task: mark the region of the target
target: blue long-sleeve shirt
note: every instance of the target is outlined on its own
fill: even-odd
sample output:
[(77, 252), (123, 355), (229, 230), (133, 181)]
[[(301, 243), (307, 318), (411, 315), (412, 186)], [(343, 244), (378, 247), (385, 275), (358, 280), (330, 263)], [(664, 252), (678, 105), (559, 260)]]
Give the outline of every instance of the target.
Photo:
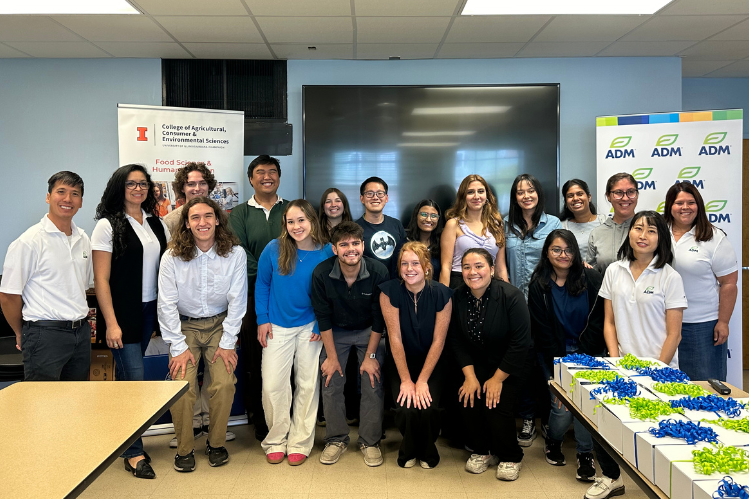
[(510, 283), (522, 291), (527, 301), (528, 297), (528, 289), (530, 278), (540, 259), (543, 246), (547, 237), (553, 230), (561, 228), (561, 223), (557, 217), (542, 212), (538, 226), (534, 230), (532, 234), (528, 234), (525, 239), (521, 239), (511, 231), (509, 217), (505, 218), (506, 254), (506, 262)]
[[(318, 264), (334, 255), (329, 243), (322, 248), (312, 251), (297, 250), (294, 272), (281, 276), (278, 265), (279, 251), (278, 239), (274, 239), (264, 249), (258, 262), (258, 269), (255, 293), (255, 306), (258, 325), (270, 323), (283, 327), (297, 327), (315, 321), (314, 310), (311, 301), (311, 283), (313, 271)], [(315, 322), (314, 333), (319, 335), (319, 328)]]

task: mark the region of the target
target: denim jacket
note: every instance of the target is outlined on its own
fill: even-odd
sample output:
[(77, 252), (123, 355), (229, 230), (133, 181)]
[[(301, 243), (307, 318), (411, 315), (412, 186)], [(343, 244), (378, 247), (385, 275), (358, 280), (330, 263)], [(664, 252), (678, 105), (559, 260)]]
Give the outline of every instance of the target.
[(544, 243), (549, 233), (556, 229), (562, 228), (560, 220), (555, 216), (542, 213), (539, 223), (532, 234), (528, 234), (524, 240), (517, 236), (509, 229), (509, 218), (505, 218), (506, 254), (506, 259), (508, 274), (511, 284), (517, 287), (524, 295), (527, 302), (528, 298), (528, 287), (531, 276), (539, 261)]

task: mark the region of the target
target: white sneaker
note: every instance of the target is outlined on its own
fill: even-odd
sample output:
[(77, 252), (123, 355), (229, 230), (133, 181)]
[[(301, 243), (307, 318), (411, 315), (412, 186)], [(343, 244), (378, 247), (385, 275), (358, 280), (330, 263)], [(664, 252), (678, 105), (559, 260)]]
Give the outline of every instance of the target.
[(361, 444), (360, 449), (364, 457), (364, 461), (367, 466), (371, 467), (375, 467), (380, 466), (383, 462), (382, 454), (379, 445), (368, 446)]
[(424, 469), (433, 469), (437, 466), (435, 465), (434, 467), (429, 465), (426, 461), (418, 461), (420, 462), (420, 466)]
[(599, 477), (595, 479), (595, 483), (588, 489), (585, 495), (585, 499), (603, 499), (615, 496), (623, 495), (625, 492), (625, 488), (621, 474), (618, 479), (613, 480), (605, 476)]
[(406, 468), (411, 468), (415, 466), (417, 460), (415, 459), (417, 458), (414, 458), (409, 460), (401, 467)]
[(480, 474), (486, 471), (491, 466), (496, 466), (499, 462), (498, 456), (490, 455), (486, 455), (472, 454), (465, 464), (465, 470), (470, 473), (476, 474)]
[(330, 442), (325, 445), (323, 452), (322, 451), (320, 458), (320, 462), (327, 465), (334, 464), (339, 460), (342, 454), (346, 451), (347, 447), (346, 443), (340, 442)]
[(498, 480), (509, 481), (513, 481), (518, 479), (522, 463), (506, 462), (499, 462), (496, 473), (496, 477)]
[(235, 433), (232, 432), (227, 430), (226, 435), (226, 441), (232, 441), (236, 439), (236, 437)]

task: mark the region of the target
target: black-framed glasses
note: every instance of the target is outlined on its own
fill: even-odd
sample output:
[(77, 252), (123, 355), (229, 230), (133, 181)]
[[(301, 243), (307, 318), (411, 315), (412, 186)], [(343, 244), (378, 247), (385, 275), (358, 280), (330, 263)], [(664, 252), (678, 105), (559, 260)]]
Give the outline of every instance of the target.
[(424, 219), (428, 218), (435, 221), (439, 219), (440, 215), (436, 213), (419, 212), (419, 216)]
[(564, 253), (566, 256), (571, 257), (574, 255), (574, 250), (570, 248), (564, 248), (564, 249), (557, 247), (553, 247), (549, 249), (549, 250), (552, 255), (557, 257)]
[(611, 191), (611, 194), (614, 199), (618, 200), (622, 199), (626, 195), (627, 198), (632, 199), (636, 198), (638, 195), (638, 191), (635, 189), (629, 189), (625, 191), (621, 190), (617, 190)]
[(364, 196), (369, 199), (376, 197), (381, 199), (384, 198), (387, 193), (384, 191), (366, 191), (365, 193), (364, 191)]
[(130, 190), (134, 190), (138, 187), (143, 190), (148, 190), (149, 186), (148, 182), (143, 181), (145, 182), (126, 181), (125, 184), (126, 188)]

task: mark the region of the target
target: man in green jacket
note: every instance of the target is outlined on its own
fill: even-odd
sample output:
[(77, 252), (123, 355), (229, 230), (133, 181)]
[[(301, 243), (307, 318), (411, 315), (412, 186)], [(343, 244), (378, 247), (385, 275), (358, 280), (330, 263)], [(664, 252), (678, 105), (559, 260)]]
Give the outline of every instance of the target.
[(257, 339), (257, 320), (255, 309), (254, 291), (257, 273), (257, 263), (263, 250), (268, 243), (280, 235), (282, 223), (282, 215), (288, 202), (276, 194), (280, 183), (281, 170), (279, 160), (264, 154), (254, 159), (248, 166), (247, 175), (255, 193), (248, 201), (233, 208), (229, 217), (230, 225), (240, 241), (247, 255), (248, 289), (247, 312), (244, 318), (240, 332), (240, 342), (244, 374), (243, 395), (246, 409), (252, 416), (252, 422), (255, 426), (255, 436), (261, 442), (268, 432), (262, 405), (262, 386), (261, 371), (262, 349)]

